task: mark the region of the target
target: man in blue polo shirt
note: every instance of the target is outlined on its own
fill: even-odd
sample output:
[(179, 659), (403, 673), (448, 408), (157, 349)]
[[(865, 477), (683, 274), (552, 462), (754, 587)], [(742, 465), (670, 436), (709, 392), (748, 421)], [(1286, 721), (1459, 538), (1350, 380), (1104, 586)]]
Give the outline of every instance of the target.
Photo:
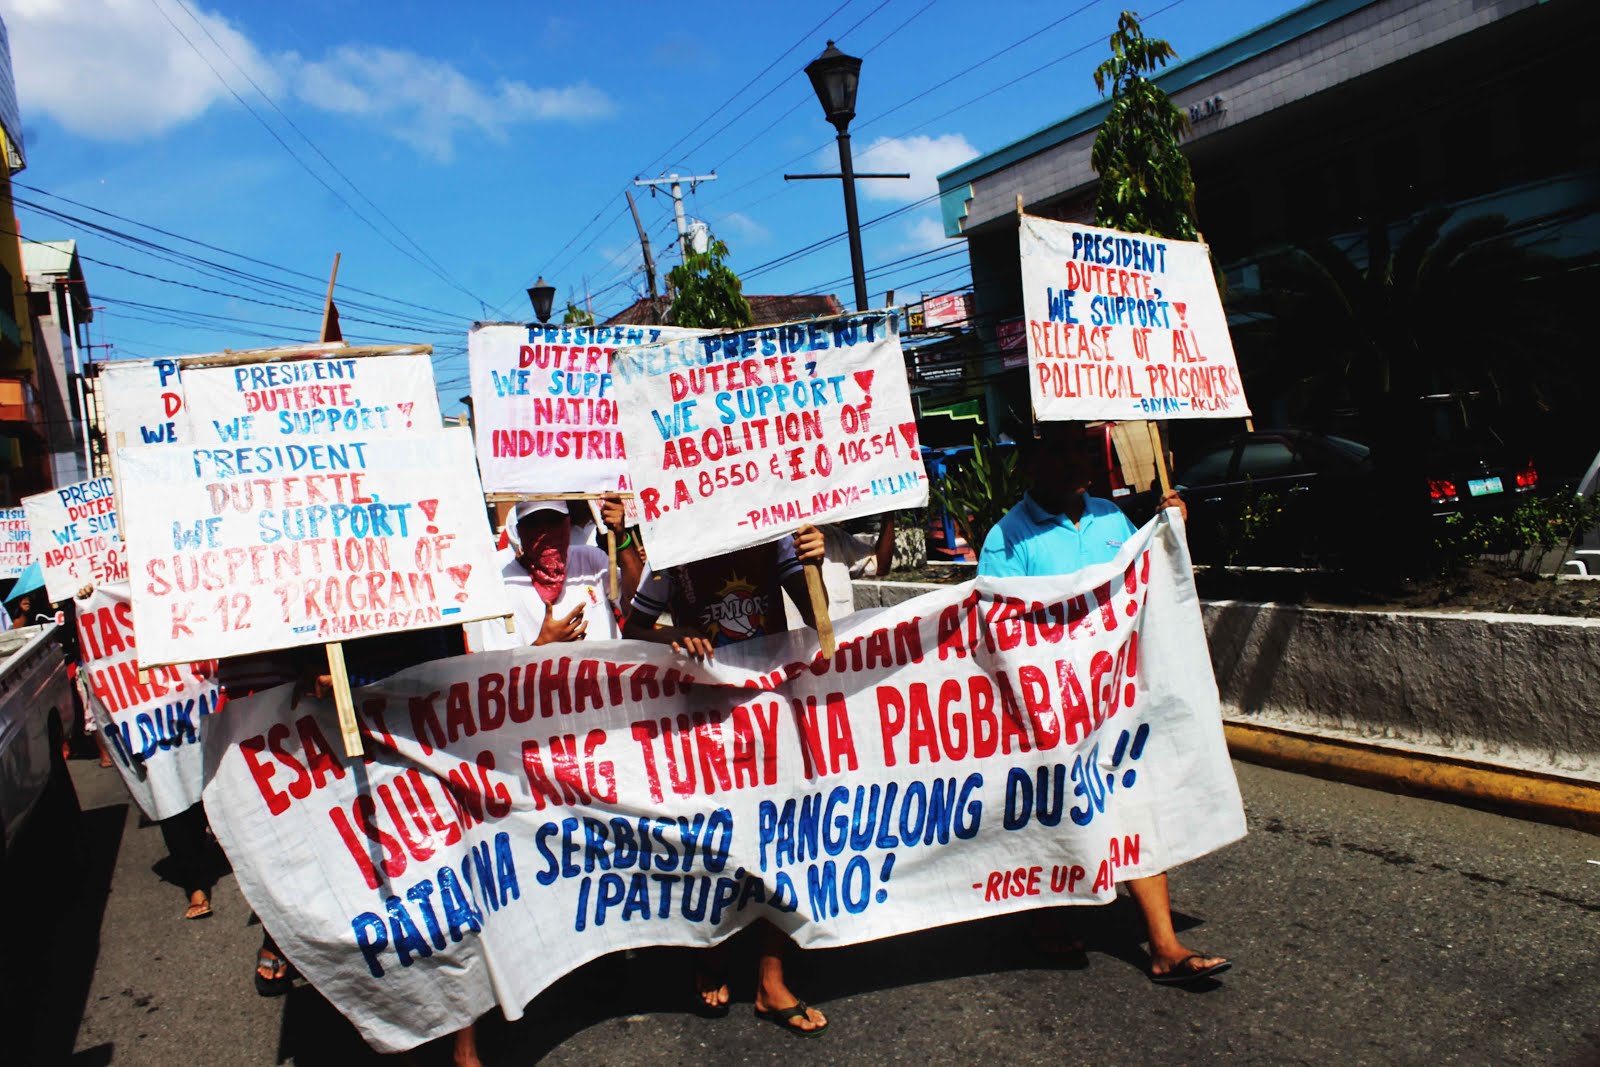
[[(1025, 435), (1019, 443), (1023, 468), (1032, 488), (990, 531), (983, 544), (978, 567), (980, 575), (1005, 577), (1061, 575), (1113, 560), (1136, 528), (1112, 501), (1088, 495), (1096, 470), (1104, 467), (1103, 445), (1086, 434), (1079, 423), (1045, 423), (1034, 440)], [(1194, 952), (1180, 943), (1172, 922), (1166, 873), (1129, 880), (1126, 884), (1144, 916), (1150, 943), (1149, 978), (1161, 984), (1183, 983), (1215, 975), (1232, 966), (1227, 959)], [(1041, 916), (1040, 940), (1047, 950), (1065, 954), (1082, 953), (1082, 943), (1066, 936), (1060, 922)], [(1175, 507), (1185, 519), (1187, 508), (1175, 490), (1162, 497), (1161, 508)]]

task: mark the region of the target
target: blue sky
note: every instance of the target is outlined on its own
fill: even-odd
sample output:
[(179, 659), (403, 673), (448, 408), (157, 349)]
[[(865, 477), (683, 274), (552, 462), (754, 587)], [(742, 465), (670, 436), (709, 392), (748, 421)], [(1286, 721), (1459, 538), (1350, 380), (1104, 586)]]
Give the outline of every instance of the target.
[[(586, 285), (599, 317), (629, 304), (644, 287), (639, 244), (621, 192), (638, 175), (718, 173), (689, 198), (686, 209), (728, 243), (748, 293), (827, 291), (850, 303), (849, 256), (843, 240), (771, 267), (767, 265), (844, 229), (837, 182), (783, 182), (782, 173), (837, 169), (831, 132), (801, 70), (830, 37), (865, 61), (853, 133), (858, 170), (912, 171), (913, 181), (860, 183), (864, 222), (912, 204), (935, 190), (934, 175), (1094, 102), (1093, 72), (1122, 6), (1115, 1), (822, 0), (816, 3), (425, 3), (420, 0), (278, 0), (221, 4), (182, 0), (0, 0), (10, 37), (28, 155), (18, 197), (117, 230), (110, 237), (18, 204), (22, 235), (38, 240), (77, 238), (96, 305), (96, 357), (143, 357), (261, 346), (313, 335), (333, 253), (343, 253), (337, 294), (351, 340), (432, 342), (446, 413), (466, 391), (464, 337), (473, 319), (527, 319), (525, 288), (542, 272), (565, 299), (583, 300)], [(960, 241), (946, 241), (931, 202), (864, 231), (867, 269), (902, 260), (870, 279), (874, 303), (967, 284)], [(1160, 0), (1136, 9), (1185, 59), (1297, 6), (1280, 0)], [(676, 261), (670, 199), (635, 190), (661, 273)], [(84, 209), (47, 193), (266, 262), (256, 265)], [(173, 249), (300, 290), (169, 257)], [(118, 233), (162, 246), (118, 244)]]

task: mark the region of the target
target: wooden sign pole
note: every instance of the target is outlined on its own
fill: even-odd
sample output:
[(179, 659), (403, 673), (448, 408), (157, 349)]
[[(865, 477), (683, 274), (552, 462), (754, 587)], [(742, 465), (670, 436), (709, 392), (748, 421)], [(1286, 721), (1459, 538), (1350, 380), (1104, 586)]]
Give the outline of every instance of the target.
[(1157, 472), (1163, 496), (1172, 490), (1166, 455), (1159, 424), (1155, 421), (1146, 421), (1147, 426), (1154, 452)]
[[(353, 758), (365, 754), (355, 713), (342, 642), (328, 642), (325, 648), (342, 738), (347, 756)], [(329, 326), (334, 314), (333, 293), (342, 254), (336, 252), (329, 280), (319, 337), (319, 342), (329, 342)]]
[(620, 601), (620, 575), (619, 571), (617, 541), (615, 532), (607, 527), (606, 534), (608, 565), (609, 595), (612, 601)]
[(807, 563), (803, 569), (809, 599), (822, 652), (825, 657), (832, 657), (836, 650), (836, 643), (831, 616), (829, 612), (828, 600), (819, 562)]

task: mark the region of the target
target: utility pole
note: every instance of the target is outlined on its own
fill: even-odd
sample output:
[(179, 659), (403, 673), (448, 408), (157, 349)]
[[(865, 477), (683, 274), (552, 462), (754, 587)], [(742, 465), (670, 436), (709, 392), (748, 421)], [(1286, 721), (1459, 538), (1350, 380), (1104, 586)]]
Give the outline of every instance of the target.
[(653, 314), (658, 295), (656, 273), (649, 237), (642, 223), (631, 191), (625, 190), (625, 194), (640, 240), (643, 252), (643, 259), (648, 281), (648, 290)]
[(653, 179), (635, 179), (634, 186), (648, 186), (653, 188), (662, 185), (668, 185), (674, 202), (674, 211), (679, 240), (680, 255), (686, 263), (688, 251), (688, 230), (683, 205), (682, 183), (688, 182), (691, 192), (701, 183), (717, 179), (717, 174), (713, 173), (709, 175), (691, 176), (683, 176), (672, 174)]
[(70, 279), (63, 279), (60, 283), (60, 298), (64, 308), (72, 362), (69, 380), (77, 393), (79, 422), (79, 435), (81, 440), (85, 480), (92, 477), (92, 454), (89, 431), (86, 388), (82, 380), (82, 366), (80, 358)]

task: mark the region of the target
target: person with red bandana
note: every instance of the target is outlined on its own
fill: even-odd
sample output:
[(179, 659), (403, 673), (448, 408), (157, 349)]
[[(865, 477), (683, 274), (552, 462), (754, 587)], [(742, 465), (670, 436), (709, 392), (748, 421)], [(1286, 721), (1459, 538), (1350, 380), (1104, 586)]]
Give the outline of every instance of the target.
[[(572, 543), (570, 514), (564, 501), (530, 501), (516, 504), (506, 527), (512, 553), (501, 574), (513, 606), (513, 628), (509, 633), (499, 618), (468, 625), (468, 644), (472, 652), (502, 650), (533, 645), (582, 640), (618, 640), (621, 632), (606, 596), (609, 563), (607, 553), (591, 545)], [(631, 600), (644, 567), (631, 543), (617, 553), (623, 604)], [(607, 499), (602, 513), (608, 527), (622, 534), (625, 521), (621, 498)]]

